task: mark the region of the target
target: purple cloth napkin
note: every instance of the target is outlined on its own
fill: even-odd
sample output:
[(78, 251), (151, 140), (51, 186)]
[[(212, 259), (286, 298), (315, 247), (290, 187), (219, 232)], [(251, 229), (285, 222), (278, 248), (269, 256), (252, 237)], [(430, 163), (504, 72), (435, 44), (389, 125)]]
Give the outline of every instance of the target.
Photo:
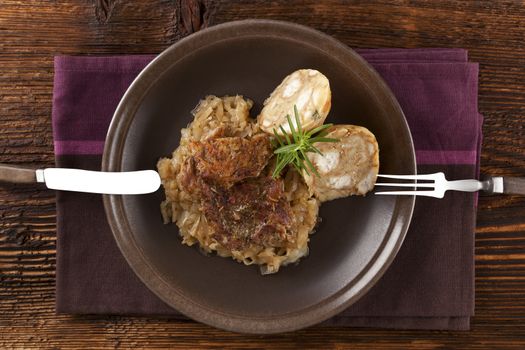
[[(335, 325), (379, 327), (405, 329), (436, 329), (467, 330), (474, 310), (474, 233), (476, 213), (476, 195), (449, 191), (444, 199), (418, 198), (412, 223), (403, 246), (392, 265), (378, 283), (358, 302), (324, 324)], [(478, 177), (482, 119), (477, 110), (477, 64), (467, 62), (467, 51), (460, 49), (369, 49), (358, 51), (382, 76), (396, 95), (407, 117), (414, 139), (419, 173), (445, 172), (449, 180)], [(56, 309), (58, 313), (95, 314), (167, 315), (175, 318), (184, 317), (161, 301), (143, 285), (127, 265), (115, 243), (105, 217), (100, 195), (57, 192), (57, 264)], [(115, 108), (127, 87), (153, 56), (117, 56), (113, 57), (56, 57), (52, 118), (57, 166), (99, 170), (106, 131)]]

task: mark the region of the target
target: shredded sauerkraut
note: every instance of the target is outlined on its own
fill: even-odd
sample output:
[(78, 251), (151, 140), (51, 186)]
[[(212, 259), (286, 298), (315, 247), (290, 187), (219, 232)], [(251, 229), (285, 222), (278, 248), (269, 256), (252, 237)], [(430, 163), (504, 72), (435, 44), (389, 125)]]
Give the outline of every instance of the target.
[(284, 246), (274, 247), (252, 244), (239, 250), (230, 249), (217, 240), (213, 230), (202, 210), (201, 198), (193, 193), (188, 192), (182, 184), (181, 168), (191, 155), (191, 143), (219, 137), (250, 137), (261, 132), (257, 124), (248, 116), (253, 102), (240, 96), (226, 96), (222, 98), (208, 95), (193, 111), (194, 120), (185, 128), (181, 130), (180, 146), (174, 151), (171, 158), (161, 158), (157, 165), (165, 191), (166, 198), (161, 204), (161, 211), (164, 223), (176, 223), (182, 238), (182, 243), (191, 246), (197, 243), (202, 250), (207, 253), (216, 252), (219, 256), (232, 258), (247, 265), (255, 264), (260, 265), (261, 273), (265, 274), (276, 273), (280, 267), (297, 261), (308, 254), (308, 241), (317, 221), (319, 202), (310, 193), (301, 175), (293, 170), (288, 171), (283, 179), (285, 196), (290, 205), (293, 214), (291, 228), (294, 238)]

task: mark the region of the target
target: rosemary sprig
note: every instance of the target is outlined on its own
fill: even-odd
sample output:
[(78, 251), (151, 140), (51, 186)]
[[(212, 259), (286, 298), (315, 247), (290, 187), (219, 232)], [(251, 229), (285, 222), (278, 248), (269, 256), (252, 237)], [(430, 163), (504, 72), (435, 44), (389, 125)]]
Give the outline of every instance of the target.
[(334, 124), (325, 124), (310, 130), (304, 130), (301, 125), (298, 110), (294, 104), (294, 111), (296, 126), (295, 128), (292, 122), (291, 117), (287, 114), (287, 119), (290, 129), (291, 136), (285, 131), (281, 124), (279, 128), (283, 135), (279, 135), (276, 129), (273, 130), (274, 134), (272, 141), (277, 159), (276, 165), (272, 177), (277, 178), (285, 167), (290, 163), (300, 174), (303, 170), (309, 175), (312, 173), (319, 177), (320, 176), (317, 170), (308, 158), (306, 153), (313, 152), (322, 155), (321, 151), (313, 144), (320, 142), (338, 142), (338, 139), (325, 137), (328, 129)]

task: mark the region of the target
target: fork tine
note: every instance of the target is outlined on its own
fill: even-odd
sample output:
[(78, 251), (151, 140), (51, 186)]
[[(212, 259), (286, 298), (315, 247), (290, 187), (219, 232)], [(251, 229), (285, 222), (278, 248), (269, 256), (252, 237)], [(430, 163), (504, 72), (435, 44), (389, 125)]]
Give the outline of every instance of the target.
[(435, 178), (434, 174), (411, 175), (392, 175), (378, 174), (377, 177), (389, 178), (396, 179), (418, 180), (435, 180)]
[(388, 191), (386, 192), (375, 192), (375, 195), (411, 195), (426, 196), (439, 198), (439, 196), (437, 196), (436, 191)]
[(374, 185), (378, 186), (382, 186), (401, 187), (417, 187), (434, 188), (436, 184), (432, 183), (377, 183)]

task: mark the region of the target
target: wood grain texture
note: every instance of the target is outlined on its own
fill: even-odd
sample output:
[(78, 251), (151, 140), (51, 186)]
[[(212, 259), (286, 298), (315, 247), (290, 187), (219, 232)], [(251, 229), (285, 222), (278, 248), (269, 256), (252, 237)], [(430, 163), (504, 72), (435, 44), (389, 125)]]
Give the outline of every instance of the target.
[[(525, 176), (525, 16), (525, 4), (520, 1), (327, 1), (294, 1), (134, 0), (52, 1), (2, 0), (0, 6), (0, 162), (16, 165), (52, 166), (54, 162), (51, 123), (53, 56), (59, 54), (97, 54), (158, 53), (175, 41), (206, 26), (237, 19), (252, 18), (282, 19), (309, 25), (325, 32), (353, 47), (463, 47), (469, 49), (471, 59), (480, 63), (480, 85), (479, 108), (485, 117), (482, 171), (494, 175)], [(54, 312), (55, 260), (55, 213), (54, 193), (38, 185), (0, 185), (0, 349), (61, 348), (205, 348), (254, 349), (272, 346), (285, 349), (298, 348), (371, 348), (402, 349), (469, 348), (476, 349), (525, 348), (525, 197), (481, 197), (476, 231), (476, 315), (470, 332), (447, 332), (393, 331), (315, 327), (294, 333), (272, 336), (246, 336), (217, 330), (193, 322), (131, 317), (90, 317), (56, 316)]]

